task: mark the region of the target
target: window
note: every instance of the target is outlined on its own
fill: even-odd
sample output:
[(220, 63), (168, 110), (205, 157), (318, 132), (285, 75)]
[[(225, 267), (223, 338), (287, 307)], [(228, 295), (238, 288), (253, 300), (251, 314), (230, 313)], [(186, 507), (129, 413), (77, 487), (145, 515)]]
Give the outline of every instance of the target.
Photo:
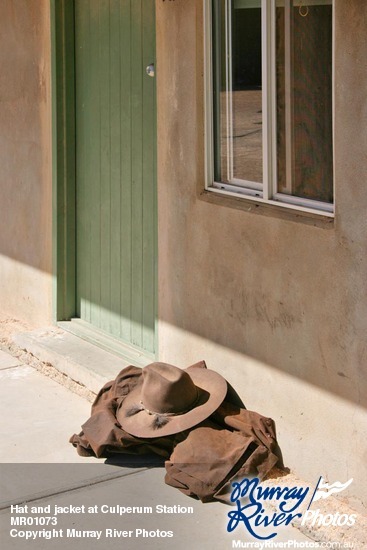
[(332, 102), (333, 8), (332, 0), (206, 0), (207, 56), (207, 146), (208, 152), (207, 189), (215, 192), (245, 196), (249, 199), (333, 216), (333, 147)]

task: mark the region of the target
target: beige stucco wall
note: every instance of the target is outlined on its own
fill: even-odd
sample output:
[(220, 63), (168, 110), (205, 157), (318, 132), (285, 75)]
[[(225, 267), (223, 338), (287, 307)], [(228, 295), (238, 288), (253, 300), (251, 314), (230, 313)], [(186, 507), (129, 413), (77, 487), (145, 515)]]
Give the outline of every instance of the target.
[(21, 319), (33, 325), (49, 323), (51, 319), (51, 214), (51, 113), (50, 90), (50, 45), (49, 0), (1, 0), (0, 5), (0, 207), (0, 313)]
[(204, 186), (203, 88), (203, 37), (202, 0), (157, 1), (158, 112), (159, 304), (159, 340), (160, 358), (183, 367), (204, 358), (209, 367), (218, 370), (235, 386), (247, 406), (275, 419), (286, 466), (315, 484), (321, 474), (330, 481), (355, 479), (348, 496), (354, 505), (367, 496), (365, 469), (367, 459), (367, 342), (367, 249), (366, 136), (367, 43), (366, 39), (367, 7), (365, 0), (336, 0), (335, 107), (335, 159), (336, 215), (335, 224), (320, 224), (248, 205), (248, 211), (206, 202), (197, 193)]

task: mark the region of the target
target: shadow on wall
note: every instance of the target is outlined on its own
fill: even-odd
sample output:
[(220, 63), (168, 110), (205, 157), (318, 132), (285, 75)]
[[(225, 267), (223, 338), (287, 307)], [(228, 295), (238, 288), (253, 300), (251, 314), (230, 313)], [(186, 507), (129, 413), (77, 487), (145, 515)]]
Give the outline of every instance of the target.
[[(230, 284), (217, 288), (222, 277), (212, 280), (209, 268), (201, 273), (183, 275), (187, 286), (186, 291), (178, 288), (180, 278), (172, 276), (172, 289), (166, 283), (164, 301), (169, 304), (161, 317), (164, 324), (186, 331), (204, 339), (201, 359), (205, 357), (205, 347), (210, 351), (211, 343), (244, 355), (244, 368), (246, 368), (246, 358), (252, 359), (358, 405), (367, 408), (367, 347), (366, 342), (359, 334), (363, 327), (361, 321), (357, 331), (348, 317), (342, 318), (344, 306), (341, 300), (337, 300), (338, 293), (329, 297), (335, 301), (332, 312), (329, 308), (325, 297), (325, 310), (318, 305), (319, 293), (306, 295), (307, 306), (303, 307), (303, 300), (297, 293), (279, 298), (281, 287), (262, 292), (240, 288), (229, 290)], [(168, 342), (167, 347), (173, 350), (175, 345)], [(256, 271), (260, 280), (262, 271)], [(187, 279), (191, 279), (191, 283), (187, 284)]]
[(50, 45), (49, 0), (5, 0), (0, 3), (0, 18), (2, 30), (0, 34), (0, 200), (1, 209), (0, 230), (0, 253), (18, 261), (48, 273), (52, 272), (51, 247), (52, 230), (51, 203), (51, 112), (50, 87)]
[[(241, 311), (242, 320), (230, 318), (223, 310), (213, 314), (215, 320), (214, 327), (210, 322), (210, 309), (198, 306), (192, 310), (191, 327), (184, 326), (177, 319), (169, 321), (165, 318), (160, 318), (159, 340), (164, 342), (164, 360), (175, 363), (184, 368), (200, 359), (208, 360), (208, 368), (215, 368), (207, 358), (215, 356), (215, 350), (221, 348), (221, 355), (231, 357), (232, 351), (237, 366), (240, 356), (244, 371), (257, 363), (303, 382), (362, 407), (367, 408), (367, 395), (363, 388), (365, 384), (365, 373), (358, 371), (359, 364), (354, 366), (353, 359), (359, 352), (358, 341), (354, 349), (350, 349), (350, 359), (340, 357), (340, 351), (331, 344), (323, 343), (318, 328), (310, 318), (294, 324), (291, 317), (285, 314), (278, 317), (272, 315), (271, 310), (263, 306), (253, 318), (249, 305)], [(151, 351), (149, 346), (154, 344), (154, 313), (151, 308), (151, 302), (146, 306), (143, 300), (140, 310), (131, 303), (129, 309), (123, 309), (120, 302), (110, 294), (108, 299), (91, 301), (89, 296), (79, 296), (79, 300), (83, 302), (81, 317), (92, 325), (121, 341)], [(237, 331), (236, 338), (242, 331), (242, 339), (236, 341), (228, 335), (232, 329)], [(188, 308), (190, 300), (188, 296), (181, 302), (181, 312)], [(231, 373), (231, 362), (219, 366), (226, 372)], [(262, 332), (264, 340), (261, 347), (257, 333)], [(338, 366), (337, 361), (344, 361), (342, 368)], [(333, 353), (339, 358), (332, 362)], [(289, 400), (296, 399), (295, 395), (289, 395)], [(176, 333), (181, 335), (176, 340)], [(259, 388), (263, 387), (260, 379)], [(283, 389), (286, 395), (287, 387)]]

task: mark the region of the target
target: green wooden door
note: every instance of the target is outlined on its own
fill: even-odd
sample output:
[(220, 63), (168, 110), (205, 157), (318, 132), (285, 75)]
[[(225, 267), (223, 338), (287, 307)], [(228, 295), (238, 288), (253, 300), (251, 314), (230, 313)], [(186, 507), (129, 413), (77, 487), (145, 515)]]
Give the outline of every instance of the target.
[(156, 129), (155, 78), (148, 75), (146, 69), (155, 60), (155, 19), (154, 0), (75, 0), (76, 154), (76, 218), (77, 316), (93, 327), (148, 352), (154, 352), (155, 301), (156, 193)]

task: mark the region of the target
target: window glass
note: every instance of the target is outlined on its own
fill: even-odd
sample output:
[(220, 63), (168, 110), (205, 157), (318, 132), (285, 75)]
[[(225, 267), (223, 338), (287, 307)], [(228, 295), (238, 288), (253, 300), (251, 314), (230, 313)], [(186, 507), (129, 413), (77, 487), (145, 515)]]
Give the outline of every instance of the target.
[(286, 0), (278, 0), (276, 11), (276, 63), (277, 85), (277, 170), (278, 192), (326, 202), (333, 202), (332, 114), (332, 4), (321, 1), (315, 5), (305, 5), (298, 1)]
[(233, 2), (227, 1), (215, 2), (214, 12), (217, 49), (215, 77), (215, 95), (218, 123), (215, 139), (218, 158), (216, 174), (216, 180), (237, 184), (242, 181), (262, 183), (262, 74), (261, 51), (261, 0), (237, 0)]

